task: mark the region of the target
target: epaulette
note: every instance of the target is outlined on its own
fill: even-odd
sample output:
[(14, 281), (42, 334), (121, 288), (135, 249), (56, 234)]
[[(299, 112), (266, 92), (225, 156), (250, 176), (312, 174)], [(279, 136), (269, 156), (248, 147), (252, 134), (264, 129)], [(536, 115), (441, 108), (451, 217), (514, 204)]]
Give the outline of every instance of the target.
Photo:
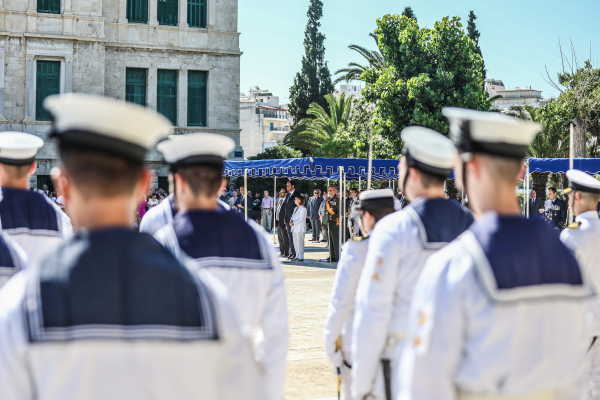
[(578, 228), (580, 225), (580, 223), (581, 222), (577, 221), (567, 226), (567, 228), (574, 229)]
[(365, 235), (367, 236), (356, 236), (351, 239), (354, 241), (359, 242), (365, 240), (369, 238), (369, 235)]

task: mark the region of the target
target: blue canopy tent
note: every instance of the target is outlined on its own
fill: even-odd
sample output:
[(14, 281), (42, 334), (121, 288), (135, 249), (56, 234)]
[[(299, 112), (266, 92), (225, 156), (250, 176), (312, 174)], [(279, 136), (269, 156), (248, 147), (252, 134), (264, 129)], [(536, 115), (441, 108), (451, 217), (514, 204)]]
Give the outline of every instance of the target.
[[(525, 206), (529, 201), (529, 178), (532, 172), (566, 173), (570, 168), (570, 158), (528, 158), (526, 165), (526, 185), (524, 207), (524, 211), (527, 217), (529, 217), (529, 208)], [(593, 176), (600, 173), (600, 158), (573, 158), (572, 160), (573, 169), (577, 169), (585, 172)]]
[[(284, 177), (299, 180), (339, 180), (339, 193), (344, 193), (347, 180), (359, 181), (359, 188), (361, 180), (368, 180), (369, 159), (347, 159), (310, 157), (304, 158), (248, 161), (225, 161), (224, 176), (233, 177), (244, 177), (244, 183), (247, 187), (247, 178), (274, 178), (275, 194), (276, 192), (276, 179)], [(398, 175), (398, 160), (371, 160), (371, 179), (379, 181), (395, 181)], [(345, 213), (341, 212), (340, 217), (340, 226), (345, 226), (346, 222)], [(342, 244), (342, 231), (345, 236), (345, 229), (340, 229), (339, 244), (341, 250)], [(245, 217), (247, 221), (247, 197), (245, 197)], [(341, 202), (345, 202), (344, 195)], [(342, 210), (346, 205), (342, 204)]]

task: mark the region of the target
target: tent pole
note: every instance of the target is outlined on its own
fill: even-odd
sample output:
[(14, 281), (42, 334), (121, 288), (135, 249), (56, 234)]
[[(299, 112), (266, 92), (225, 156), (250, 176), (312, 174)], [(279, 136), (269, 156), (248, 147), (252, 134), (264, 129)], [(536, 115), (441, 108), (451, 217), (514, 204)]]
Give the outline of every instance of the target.
[[(339, 167), (339, 176), (340, 196), (340, 200), (339, 198), (340, 205), (338, 208), (339, 212), (339, 216), (338, 221), (340, 222), (338, 232), (338, 251), (341, 252), (342, 237), (342, 233), (343, 227), (341, 223), (342, 221), (342, 214), (343, 210), (342, 205), (343, 205), (342, 201), (343, 195), (343, 177), (342, 179), (343, 171), (343, 167)], [(339, 258), (339, 253), (338, 256)]]
[(248, 169), (245, 169), (244, 172), (244, 187), (245, 191), (244, 196), (244, 204), (245, 220), (247, 223), (248, 218), (247, 205), (247, 195), (248, 191), (247, 182), (247, 175)]
[(529, 211), (529, 206), (528, 208), (529, 202), (529, 163), (527, 160), (526, 167), (526, 172), (525, 176), (526, 182), (526, 189), (524, 205), (525, 205), (525, 212), (526, 218), (530, 218)]
[(277, 235), (276, 232), (277, 228), (276, 225), (275, 212), (276, 208), (275, 206), (275, 202), (277, 198), (276, 181), (276, 175), (274, 178), (274, 182), (273, 203), (272, 219), (273, 229), (273, 240), (275, 245), (276, 243), (276, 239)]
[(573, 121), (572, 120), (569, 124), (570, 132), (570, 138), (569, 165), (569, 169), (573, 169), (573, 156), (574, 136), (574, 129), (575, 125)]
[(372, 133), (370, 133), (369, 138), (369, 144), (368, 161), (368, 165), (367, 186), (367, 190), (371, 190), (371, 180), (372, 176), (371, 172), (372, 166), (372, 160), (373, 156), (372, 155)]
[(359, 183), (358, 190), (360, 194), (361, 188), (361, 176), (359, 176)]

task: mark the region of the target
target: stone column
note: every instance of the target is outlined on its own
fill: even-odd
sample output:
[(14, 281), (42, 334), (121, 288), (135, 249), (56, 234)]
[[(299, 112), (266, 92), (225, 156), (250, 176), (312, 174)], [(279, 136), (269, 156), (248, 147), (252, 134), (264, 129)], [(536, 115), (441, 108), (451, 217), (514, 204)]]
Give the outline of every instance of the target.
[(127, 0), (119, 0), (118, 3), (118, 18), (117, 23), (122, 24), (127, 24), (128, 22), (126, 15), (127, 17)]
[(157, 106), (157, 68), (152, 66), (148, 68), (147, 87), (147, 106), (148, 108), (156, 110)]
[(187, 66), (182, 65), (178, 73), (178, 96), (177, 107), (178, 115), (177, 126), (182, 127), (187, 127), (187, 110), (188, 78), (188, 73)]
[(3, 53), (4, 54), (0, 54), (0, 124), (5, 124), (7, 121), (5, 117), (4, 116), (4, 102), (5, 80), (5, 63), (4, 65), (5, 54)]
[(73, 89), (73, 65), (74, 57), (65, 57), (65, 81), (64, 92), (67, 93), (72, 93)]
[(63, 34), (68, 36), (72, 36), (74, 32), (73, 25), (74, 20), (73, 16), (72, 7), (72, 0), (64, 0), (62, 11), (63, 19), (62, 17), (63, 25)]
[(210, 30), (216, 30), (216, 0), (207, 0), (207, 29)]
[(149, 25), (152, 26), (158, 26), (159, 24), (157, 18), (157, 0), (148, 0), (149, 3), (148, 8)]
[(25, 114), (24, 123), (29, 122), (35, 121), (35, 99), (36, 95), (35, 90), (35, 68), (36, 64), (35, 59), (33, 55), (26, 55), (26, 60), (25, 93)]
[(187, 28), (189, 27), (187, 13), (188, 0), (179, 0), (179, 5), (178, 3), (179, 8), (178, 19), (178, 26), (181, 28)]
[(62, 11), (62, 14), (65, 15), (73, 15), (72, 10), (72, 0), (64, 0), (64, 7)]
[(37, 32), (37, 1), (35, 0), (28, 0), (28, 7), (26, 12), (27, 28), (27, 32), (33, 33)]

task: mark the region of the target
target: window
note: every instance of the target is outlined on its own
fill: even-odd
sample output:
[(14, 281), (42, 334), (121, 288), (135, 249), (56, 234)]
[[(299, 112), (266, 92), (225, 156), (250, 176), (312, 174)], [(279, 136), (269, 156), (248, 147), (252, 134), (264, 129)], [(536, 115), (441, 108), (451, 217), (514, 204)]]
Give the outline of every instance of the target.
[(242, 158), (243, 156), (243, 151), (234, 151), (234, 157), (237, 158)]
[(169, 190), (169, 184), (168, 177), (166, 176), (159, 176), (158, 179), (158, 187), (159, 189), (163, 189), (168, 192)]
[(129, 23), (148, 23), (148, 0), (127, 0), (127, 4), (126, 17)]
[(188, 0), (188, 23), (190, 27), (206, 28), (206, 23), (207, 6), (206, 4), (207, 0)]
[(273, 131), (274, 129), (274, 124), (272, 123), (270, 123), (270, 130)]
[(45, 13), (60, 14), (60, 0), (37, 0), (37, 12), (41, 13)]
[(126, 68), (126, 95), (125, 97), (126, 101), (141, 105), (146, 107), (146, 69), (130, 68)]
[(158, 0), (157, 9), (157, 18), (160, 25), (170, 25), (175, 26), (178, 22), (178, 0)]
[(45, 121), (51, 120), (51, 115), (43, 106), (43, 100), (50, 95), (58, 94), (60, 91), (60, 61), (45, 61), (37, 60), (36, 81), (36, 120)]
[(54, 191), (54, 187), (53, 182), (50, 175), (38, 175), (36, 176), (37, 180), (37, 189), (39, 190), (43, 190), (43, 185), (47, 185), (49, 191), (52, 192)]
[(203, 71), (189, 71), (188, 74), (188, 126), (207, 126), (207, 77), (208, 73)]
[(175, 125), (177, 125), (177, 71), (173, 70), (158, 70), (157, 91), (157, 111), (164, 115)]

